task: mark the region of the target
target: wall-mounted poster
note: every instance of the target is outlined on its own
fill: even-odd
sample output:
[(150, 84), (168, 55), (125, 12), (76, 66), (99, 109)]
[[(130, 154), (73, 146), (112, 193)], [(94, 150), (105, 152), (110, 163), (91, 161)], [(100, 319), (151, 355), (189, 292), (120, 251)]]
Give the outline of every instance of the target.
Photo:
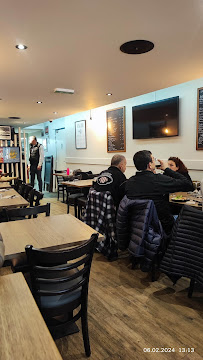
[(82, 120), (80, 121), (76, 121), (75, 124), (75, 143), (76, 149), (85, 149), (87, 148), (86, 133), (86, 120)]
[(11, 138), (11, 127), (9, 126), (1, 126), (0, 124), (0, 140), (10, 140)]
[(125, 129), (125, 107), (121, 107), (112, 110), (108, 110), (106, 113), (107, 123), (107, 152), (125, 152), (126, 150)]
[(0, 147), (0, 163), (16, 163), (20, 162), (20, 148), (18, 147)]

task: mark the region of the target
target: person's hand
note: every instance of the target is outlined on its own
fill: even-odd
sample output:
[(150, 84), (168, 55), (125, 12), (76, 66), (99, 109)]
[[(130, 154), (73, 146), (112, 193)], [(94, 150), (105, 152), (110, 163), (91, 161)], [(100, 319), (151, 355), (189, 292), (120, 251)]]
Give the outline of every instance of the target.
[(159, 169), (163, 170), (164, 171), (168, 166), (168, 162), (166, 161), (162, 161), (164, 160), (157, 159), (160, 163), (161, 165)]
[(37, 170), (41, 170), (42, 166), (40, 165), (38, 165), (37, 168)]

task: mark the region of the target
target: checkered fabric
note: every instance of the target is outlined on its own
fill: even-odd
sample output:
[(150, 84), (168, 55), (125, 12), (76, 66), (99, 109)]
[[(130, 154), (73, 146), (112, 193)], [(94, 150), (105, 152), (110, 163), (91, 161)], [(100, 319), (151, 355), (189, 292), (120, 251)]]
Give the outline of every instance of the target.
[(115, 225), (116, 227), (116, 212), (114, 204), (113, 199), (109, 191), (103, 192), (98, 192), (92, 188), (91, 188), (89, 192), (84, 217), (84, 222), (105, 236), (104, 240), (98, 243), (96, 247), (97, 250), (102, 253), (106, 256), (108, 260), (113, 260), (117, 258), (117, 252), (118, 246), (117, 248), (116, 230)]

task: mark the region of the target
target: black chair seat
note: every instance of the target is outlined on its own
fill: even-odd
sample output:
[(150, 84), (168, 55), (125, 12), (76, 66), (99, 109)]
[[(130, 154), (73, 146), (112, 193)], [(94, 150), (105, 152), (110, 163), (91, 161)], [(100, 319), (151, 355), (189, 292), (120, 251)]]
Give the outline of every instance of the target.
[(81, 193), (78, 193), (70, 194), (67, 199), (67, 213), (69, 213), (69, 206), (72, 206), (70, 205), (74, 206), (75, 217), (77, 217), (77, 211), (78, 199), (85, 196), (84, 195), (84, 194), (80, 192)]

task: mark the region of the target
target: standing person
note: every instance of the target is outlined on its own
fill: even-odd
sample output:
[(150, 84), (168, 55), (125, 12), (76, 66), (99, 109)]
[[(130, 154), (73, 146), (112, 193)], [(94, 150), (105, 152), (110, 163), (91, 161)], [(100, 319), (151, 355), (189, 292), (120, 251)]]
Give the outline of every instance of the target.
[(188, 180), (192, 182), (192, 181), (188, 172), (188, 170), (187, 168), (181, 160), (177, 157), (169, 157), (168, 162), (168, 167), (172, 170), (177, 172), (185, 176)]
[(35, 136), (31, 136), (30, 139), (30, 156), (29, 160), (30, 164), (29, 163), (28, 170), (30, 171), (31, 179), (31, 184), (34, 188), (35, 174), (37, 174), (37, 178), (39, 187), (39, 191), (42, 192), (42, 180), (41, 178), (42, 166), (44, 159), (44, 149), (42, 145), (37, 142), (37, 138)]
[(125, 187), (121, 185), (126, 181), (126, 177), (124, 173), (126, 169), (126, 158), (122, 155), (117, 154), (112, 157), (111, 161), (111, 165), (108, 169), (101, 172), (96, 181), (94, 184), (94, 189), (99, 192), (110, 191), (114, 201), (114, 206), (118, 207), (121, 200), (125, 194)]
[(149, 199), (153, 200), (156, 208), (159, 219), (161, 222), (164, 230), (167, 235), (170, 235), (174, 223), (174, 219), (170, 211), (169, 203), (165, 195), (171, 193), (178, 191), (192, 191), (193, 187), (192, 183), (183, 175), (168, 168), (168, 163), (158, 159), (161, 165), (160, 169), (164, 171), (164, 174), (156, 174), (155, 160), (151, 152), (146, 150), (136, 152), (133, 158), (134, 164), (138, 171), (135, 175), (130, 178), (126, 183), (126, 188), (125, 192), (128, 198), (133, 199)]

